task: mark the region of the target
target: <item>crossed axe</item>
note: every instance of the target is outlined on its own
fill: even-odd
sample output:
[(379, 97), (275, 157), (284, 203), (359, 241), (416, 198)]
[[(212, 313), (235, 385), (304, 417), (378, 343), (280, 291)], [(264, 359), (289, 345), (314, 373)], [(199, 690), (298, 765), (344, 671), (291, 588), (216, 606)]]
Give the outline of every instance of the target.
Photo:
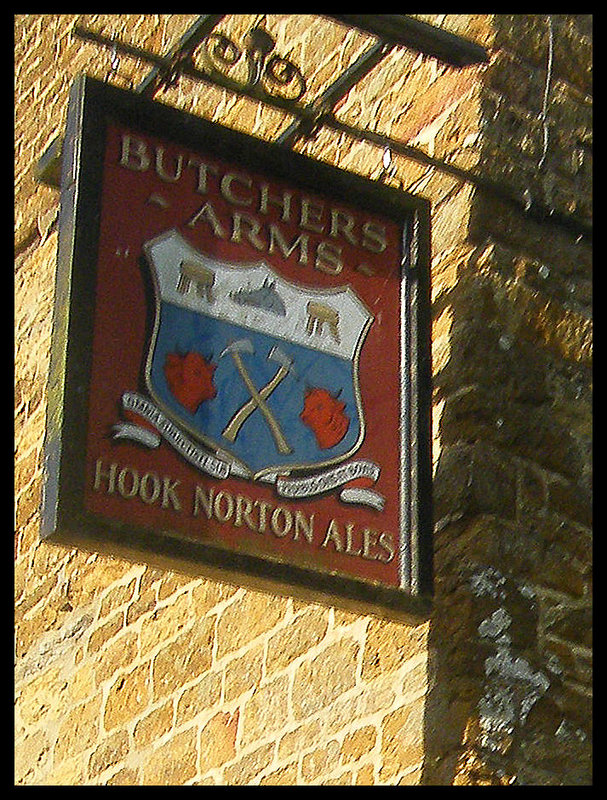
[(243, 352), (253, 353), (254, 349), (250, 340), (244, 339), (232, 343), (225, 348), (219, 357), (230, 354), (239, 373), (251, 396), (249, 400), (234, 414), (222, 433), (223, 437), (233, 443), (244, 423), (257, 408), (261, 411), (272, 433), (278, 451), (283, 454), (291, 453), (292, 449), (287, 442), (278, 422), (268, 407), (265, 401), (290, 372), (292, 368), (292, 360), (275, 345), (268, 355), (268, 359), (275, 361), (279, 364), (279, 368), (271, 380), (260, 390), (256, 388), (241, 358)]

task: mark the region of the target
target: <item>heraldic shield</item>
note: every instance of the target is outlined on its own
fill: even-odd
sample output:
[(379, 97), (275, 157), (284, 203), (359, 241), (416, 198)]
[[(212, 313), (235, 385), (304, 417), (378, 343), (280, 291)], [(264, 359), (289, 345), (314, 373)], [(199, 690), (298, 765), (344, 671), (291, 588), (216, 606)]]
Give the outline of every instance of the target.
[(155, 322), (145, 366), (148, 392), (166, 417), (207, 448), (233, 464), (241, 475), (252, 478), (310, 470), (341, 462), (355, 453), (364, 439), (364, 418), (358, 379), (358, 359), (373, 317), (350, 286), (335, 289), (309, 288), (287, 281), (264, 262), (249, 264), (225, 263), (205, 256), (192, 247), (176, 230), (170, 230), (143, 245), (155, 287)]

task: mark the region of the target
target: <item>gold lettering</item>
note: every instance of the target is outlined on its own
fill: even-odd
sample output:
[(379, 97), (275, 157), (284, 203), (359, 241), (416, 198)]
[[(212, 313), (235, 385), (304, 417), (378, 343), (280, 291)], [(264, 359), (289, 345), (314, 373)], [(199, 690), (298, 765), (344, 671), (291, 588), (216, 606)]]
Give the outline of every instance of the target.
[(259, 520), (258, 531), (263, 534), (266, 530), (266, 512), (268, 508), (271, 508), (271, 504), (265, 501), (255, 500), (253, 504), (259, 508)]
[(150, 156), (148, 155), (146, 143), (143, 140), (134, 138), (127, 134), (122, 136), (121, 156), (119, 164), (128, 169), (142, 172), (147, 170), (150, 165)]
[(252, 531), (258, 531), (255, 521), (251, 518), (251, 514), (253, 507), (253, 501), (246, 497), (237, 494), (236, 501), (236, 512), (235, 514), (234, 525), (239, 527), (243, 525), (243, 521)]
[(266, 214), (268, 213), (268, 206), (271, 204), (283, 210), (281, 217), (282, 221), (289, 221), (291, 205), (292, 193), (283, 193), (282, 197), (275, 197), (269, 194), (269, 186), (266, 184), (261, 184), (260, 189), (260, 198), (259, 209), (261, 213)]
[[(258, 183), (248, 173), (232, 170), (224, 171), (195, 154), (184, 153), (169, 153), (164, 146), (154, 147), (138, 136), (126, 132), (120, 136), (119, 166), (135, 172), (144, 172), (152, 168), (161, 182), (175, 184), (182, 180), (186, 169), (194, 171), (188, 180), (191, 189), (201, 196), (215, 190), (230, 206), (256, 208), (259, 214), (293, 224), (287, 232), (278, 224), (267, 219), (262, 223), (255, 216), (242, 212), (233, 212), (231, 221), (209, 202), (194, 211), (185, 224), (191, 229), (204, 222), (214, 237), (239, 243), (249, 244), (258, 251), (278, 255), (284, 259), (296, 259), (300, 265), (312, 264), (314, 268), (329, 275), (339, 275), (345, 267), (342, 242), (379, 254), (388, 249), (388, 232), (385, 224), (373, 219), (359, 220), (348, 209), (334, 207), (320, 199), (300, 194), (263, 181)], [(307, 231), (328, 236), (317, 242), (310, 238)], [(359, 271), (370, 275), (372, 267), (361, 265)], [(146, 487), (151, 494), (152, 488), (148, 481)], [(300, 232), (293, 230), (297, 224)]]
[(387, 532), (382, 532), (379, 536), (379, 546), (383, 548), (386, 552), (386, 554), (378, 555), (378, 560), (388, 564), (395, 556), (395, 546), (393, 540), (392, 534)]
[[(226, 522), (230, 520), (233, 514), (234, 508), (234, 503), (233, 499), (229, 493), (221, 491), (216, 494), (213, 504), (213, 511), (216, 519), (221, 522)], [(225, 511), (222, 507), (222, 502), (225, 498)]]
[(314, 513), (307, 519), (299, 509), (295, 513), (295, 521), (294, 540), (299, 539), (300, 532), (304, 537), (311, 544), (313, 540)]
[(336, 238), (341, 234), (350, 244), (357, 245), (357, 240), (353, 232), (355, 221), (353, 216), (346, 212), (338, 209), (331, 209), (331, 215), (330, 236)]
[(337, 552), (343, 552), (344, 549), (336, 519), (332, 519), (329, 524), (326, 533), (324, 540), (321, 545), (321, 547), (327, 547), (330, 540), (332, 542)]
[[(270, 523), (272, 532), (278, 537), (282, 538), (290, 531), (293, 523), (292, 514), (286, 509), (280, 506), (275, 508), (272, 514)], [(279, 521), (282, 514), (283, 519), (282, 523)]]
[(346, 537), (346, 544), (345, 553), (349, 555), (361, 555), (361, 549), (353, 550), (352, 547), (353, 541), (352, 543), (353, 531), (354, 526), (351, 522), (345, 525)]
[(100, 492), (102, 479), (107, 479), (107, 493), (110, 494), (114, 493), (115, 489), (115, 484), (116, 474), (118, 467), (118, 463), (112, 463), (109, 468), (109, 472), (104, 469), (102, 459), (97, 459), (95, 467), (94, 490)]
[(362, 533), (363, 541), (362, 557), (371, 560), (376, 560), (378, 556), (371, 554), (371, 549), (377, 542), (377, 533), (371, 529), (364, 529)]
[(201, 505), (208, 519), (211, 519), (212, 513), (213, 502), (215, 491), (212, 487), (207, 493), (201, 485), (196, 485), (195, 490), (193, 516), (198, 516), (200, 507)]
[[(138, 493), (139, 487), (139, 476), (137, 470), (128, 467), (124, 467), (119, 473), (117, 482), (119, 494), (126, 499), (129, 499), (133, 497)], [(130, 480), (126, 480), (130, 472), (131, 477)], [(129, 482), (130, 484), (130, 488), (128, 488)]]
[(173, 183), (177, 182), (181, 176), (183, 164), (183, 157), (180, 153), (177, 157), (174, 174), (170, 174), (165, 170), (164, 161), (164, 148), (158, 147), (155, 154), (155, 160), (156, 172), (162, 181)]
[(343, 268), (343, 263), (341, 259), (341, 247), (337, 247), (330, 243), (325, 241), (321, 241), (318, 246), (316, 253), (315, 268), (326, 273), (333, 275), (339, 274)]
[(222, 227), (220, 222), (215, 212), (211, 203), (205, 203), (187, 222), (188, 227), (193, 228), (201, 219), (210, 224), (214, 236), (225, 239), (227, 234)]
[(259, 237), (261, 223), (252, 216), (242, 213), (233, 213), (233, 228), (231, 240), (240, 243), (242, 240), (243, 232), (246, 239), (258, 250), (263, 250), (265, 246), (263, 242)]
[(162, 483), (162, 507), (165, 508), (172, 506), (174, 510), (179, 511), (181, 510), (181, 504), (176, 491), (177, 487), (180, 483), (180, 480), (173, 481), (168, 477), (164, 476)]
[(292, 244), (288, 245), (283, 236), (279, 228), (273, 224), (270, 224), (269, 229), (270, 234), (269, 251), (272, 254), (275, 250), (275, 244), (277, 244), (285, 260), (289, 258), (296, 248), (300, 247), (299, 264), (307, 264), (308, 256), (308, 244), (309, 236), (306, 234), (301, 234), (295, 238)]
[(303, 197), (301, 201), (300, 227), (311, 231), (320, 233), (324, 231), (325, 226), (321, 219), (323, 211), (323, 204), (319, 205), (309, 198)]
[(372, 252), (379, 253), (383, 252), (387, 248), (386, 231), (385, 226), (367, 220), (362, 227), (362, 237), (361, 246)]
[[(271, 533), (281, 539), (290, 534), (294, 541), (303, 538), (312, 545), (314, 529), (314, 514), (307, 516), (300, 509), (294, 512), (287, 506), (275, 506), (263, 500), (254, 500), (244, 495), (239, 494), (234, 497), (226, 491), (218, 491), (214, 488), (207, 489), (199, 484), (195, 486), (192, 512), (194, 517), (204, 516), (208, 519), (214, 519), (221, 523), (230, 523), (236, 527), (245, 527), (256, 533)], [(105, 470), (99, 464), (97, 481), (99, 485), (104, 478), (114, 480), (113, 473)], [(149, 477), (146, 491), (149, 495), (158, 494), (159, 489), (153, 477)], [(332, 535), (337, 538), (337, 547), (342, 549), (338, 531)], [(127, 492), (131, 491), (130, 485), (124, 487)], [(139, 483), (140, 488), (143, 478)]]
[(164, 509), (170, 506), (175, 510), (180, 511), (181, 505), (177, 491), (180, 481), (174, 481), (167, 476), (161, 478), (153, 472), (145, 473), (141, 478), (138, 470), (127, 466), (121, 468), (115, 463), (110, 464), (109, 469), (104, 469), (102, 459), (97, 459), (95, 467), (95, 473), (93, 487), (95, 491), (101, 491), (104, 484), (108, 494), (113, 494), (116, 490), (125, 499), (131, 499), (138, 496), (140, 500), (149, 505), (153, 504), (160, 500), (160, 504)]
[(228, 202), (235, 205), (246, 206), (250, 206), (253, 198), (240, 196), (233, 193), (232, 186), (233, 183), (238, 183), (249, 188), (252, 186), (252, 179), (245, 175), (241, 175), (233, 173), (228, 173), (221, 178), (220, 187), (221, 193)]
[[(145, 473), (140, 482), (139, 491), (140, 498), (147, 504), (153, 504), (159, 497), (161, 489), (161, 481), (155, 473)], [(148, 485), (151, 481), (151, 491)]]
[(209, 172), (216, 176), (218, 175), (218, 169), (196, 158), (191, 157), (188, 161), (186, 167), (193, 167), (197, 168), (198, 181), (197, 182), (196, 191), (201, 194), (206, 194), (208, 187), (208, 174)]

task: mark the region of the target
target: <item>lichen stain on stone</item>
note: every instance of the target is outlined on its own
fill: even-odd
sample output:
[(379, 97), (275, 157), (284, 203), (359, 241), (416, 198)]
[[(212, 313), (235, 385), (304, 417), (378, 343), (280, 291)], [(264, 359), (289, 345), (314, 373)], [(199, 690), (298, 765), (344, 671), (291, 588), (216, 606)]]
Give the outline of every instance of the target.
[[(482, 695), (478, 704), (482, 746), (494, 751), (505, 752), (509, 749), (515, 729), (524, 724), (533, 705), (543, 696), (550, 686), (550, 680), (540, 671), (534, 671), (530, 664), (512, 651), (512, 640), (508, 632), (513, 620), (505, 607), (500, 606), (492, 614), (481, 621), (477, 629), (480, 637), (492, 643), (495, 648), (494, 654), (486, 658), (484, 664), (485, 677)], [(494, 569), (489, 568), (473, 573), (471, 584), (475, 596), (487, 596), (500, 601), (507, 601), (506, 578)]]

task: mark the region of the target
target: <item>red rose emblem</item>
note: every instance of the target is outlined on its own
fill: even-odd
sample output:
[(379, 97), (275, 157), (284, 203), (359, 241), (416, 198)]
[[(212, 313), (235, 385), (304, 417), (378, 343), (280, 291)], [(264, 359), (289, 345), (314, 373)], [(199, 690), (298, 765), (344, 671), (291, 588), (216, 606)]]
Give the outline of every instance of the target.
[(164, 366), (164, 372), (169, 389), (178, 402), (193, 414), (203, 402), (216, 396), (216, 389), (213, 383), (213, 376), (216, 366), (196, 352), (189, 352), (184, 355), (173, 352), (167, 354)]
[(328, 390), (320, 388), (311, 388), (306, 391), (304, 399), (304, 408), (300, 415), (301, 420), (313, 431), (319, 448), (327, 449), (336, 445), (345, 437), (351, 420), (344, 412), (346, 403), (338, 400), (337, 396), (333, 396)]

